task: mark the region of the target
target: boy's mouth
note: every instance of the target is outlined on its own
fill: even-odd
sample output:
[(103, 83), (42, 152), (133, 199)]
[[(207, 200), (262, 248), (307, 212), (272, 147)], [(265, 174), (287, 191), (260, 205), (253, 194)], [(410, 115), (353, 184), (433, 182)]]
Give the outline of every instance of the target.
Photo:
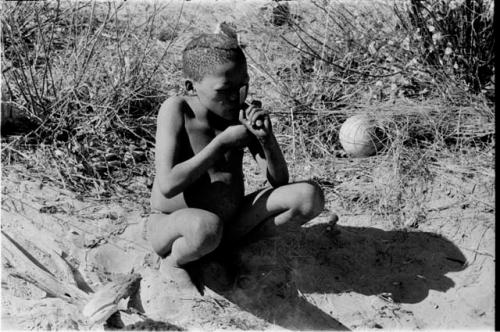
[(225, 120), (234, 122), (234, 121), (238, 120), (240, 108), (238, 107), (234, 108), (233, 108), (224, 112), (220, 116)]
[(220, 115), (226, 118), (234, 118), (234, 117), (238, 118), (239, 112), (239, 111), (245, 106), (238, 103), (240, 102), (236, 101), (234, 102), (228, 103), (224, 106)]
[(228, 126), (233, 125), (237, 123), (238, 117), (237, 115), (236, 117), (232, 115), (234, 113), (229, 113), (230, 117), (225, 116), (226, 114), (227, 113), (221, 114), (220, 114), (213, 112), (208, 112), (208, 119), (211, 125), (212, 126), (216, 129), (218, 129), (222, 130), (228, 127)]

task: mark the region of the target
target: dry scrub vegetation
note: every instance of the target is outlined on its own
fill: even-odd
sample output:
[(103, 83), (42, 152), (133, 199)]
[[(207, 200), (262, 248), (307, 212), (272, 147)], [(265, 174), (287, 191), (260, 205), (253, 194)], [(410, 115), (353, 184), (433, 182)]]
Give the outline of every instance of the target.
[[(127, 197), (147, 203), (153, 173), (155, 118), (159, 105), (169, 96), (183, 91), (183, 83), (179, 63), (180, 52), (190, 36), (201, 31), (213, 30), (217, 20), (224, 19), (236, 23), (248, 57), (252, 83), (251, 98), (261, 99), (273, 114), (277, 136), (286, 155), (294, 179), (313, 178), (323, 185), (332, 201), (350, 211), (373, 211), (390, 217), (395, 227), (416, 227), (425, 220), (436, 177), (448, 179), (450, 185), (459, 186), (463, 178), (473, 180), (480, 173), (487, 178), (486, 188), (493, 190), (494, 128), (494, 65), (493, 0), (368, 2), (346, 2), (311, 0), (286, 2), (281, 13), (287, 17), (278, 26), (271, 24), (275, 3), (260, 1), (248, 5), (248, 10), (233, 11), (231, 2), (219, 2), (215, 5), (201, 2), (126, 2), (74, 1), (4, 2), (2, 12), (2, 104), (16, 106), (29, 120), (9, 126), (9, 119), (2, 119), (2, 156), (3, 174), (20, 162), (27, 167), (27, 178), (37, 177), (92, 198)], [(377, 156), (365, 159), (350, 159), (342, 152), (337, 133), (345, 118), (358, 113), (374, 114), (387, 138), (384, 150)], [(250, 173), (247, 183), (254, 188), (263, 181)], [(492, 208), (494, 197), (491, 193), (490, 200), (480, 203)]]
[[(296, 330), (368, 329), (491, 328), (494, 321), (494, 168), (495, 148), (494, 111), (495, 106), (493, 0), (435, 0), (357, 1), (302, 0), (292, 1), (251, 0), (91, 1), (2, 1), (2, 237), (7, 234), (31, 250), (40, 242), (53, 244), (72, 269), (67, 280), (55, 273), (64, 286), (78, 275), (85, 287), (77, 286), (90, 295), (120, 274), (134, 271), (142, 274), (140, 297), (144, 311), (139, 318), (122, 310), (119, 316), (130, 329), (171, 329), (182, 327), (200, 330), (239, 329), (261, 330), (281, 327)], [(303, 232), (286, 234), (278, 239), (263, 239), (234, 251), (242, 264), (236, 285), (227, 291), (216, 288), (221, 278), (220, 269), (205, 269), (208, 294), (190, 300), (169, 283), (159, 282), (158, 259), (143, 239), (143, 223), (149, 216), (149, 195), (154, 174), (154, 141), (156, 115), (161, 103), (169, 96), (185, 92), (179, 63), (181, 51), (193, 34), (212, 30), (220, 19), (235, 23), (247, 57), (251, 76), (250, 99), (258, 99), (271, 111), (275, 133), (285, 154), (293, 181), (313, 179), (325, 189), (327, 208), (341, 215), (336, 227), (326, 213), (304, 226)], [(15, 264), (2, 255), (2, 329), (9, 319), (25, 329), (88, 329), (78, 308), (60, 299), (48, 298), (44, 292), (19, 278)], [(350, 158), (337, 140), (340, 127), (349, 116), (367, 113), (375, 118), (385, 146), (377, 155), (367, 158)], [(266, 183), (247, 154), (244, 158), (247, 190), (252, 191)], [(34, 249), (30, 254), (44, 264), (51, 258)]]

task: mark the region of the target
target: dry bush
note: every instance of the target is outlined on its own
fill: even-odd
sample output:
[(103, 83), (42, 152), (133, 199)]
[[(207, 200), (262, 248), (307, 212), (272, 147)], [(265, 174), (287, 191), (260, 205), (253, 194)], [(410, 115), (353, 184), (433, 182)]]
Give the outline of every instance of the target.
[[(437, 184), (454, 172), (450, 169), (458, 168), (472, 180), (477, 176), (480, 180), (485, 173), (489, 180), (479, 186), (492, 186), (490, 173), (493, 157), (487, 157), (494, 144), (495, 129), (493, 124), (494, 114), (492, 109), (487, 107), (463, 107), (457, 111), (454, 107), (442, 103), (438, 100), (430, 100), (426, 102), (386, 103), (368, 110), (359, 110), (348, 115), (367, 113), (376, 119), (376, 124), (385, 137), (385, 147), (378, 155), (368, 158), (331, 158), (313, 178), (326, 187), (332, 188), (335, 193), (338, 205), (352, 213), (369, 211), (384, 216), (386, 220), (392, 221), (392, 226), (400, 228), (415, 227), (426, 222), (426, 218)], [(446, 184), (461, 193), (460, 180)], [(479, 150), (481, 158), (473, 157), (477, 155)]]
[[(413, 210), (417, 216), (427, 197), (425, 191), (440, 168), (431, 166), (444, 154), (494, 146), (494, 115), (491, 105), (479, 94), (473, 94), (463, 76), (445, 63), (440, 68), (428, 62), (414, 26), (409, 26), (407, 9), (377, 2), (344, 2), (313, 0), (309, 2), (290, 2), (290, 15), (287, 24), (275, 27), (270, 20), (272, 6), (236, 12), (229, 5), (193, 4), (188, 11), (169, 10), (151, 3), (137, 4), (135, 8), (115, 3), (38, 2), (5, 4), (2, 14), (3, 60), (3, 80), (11, 91), (12, 99), (40, 123), (38, 129), (4, 144), (2, 159), (6, 163), (15, 158), (25, 160), (45, 172), (54, 172), (61, 184), (94, 194), (106, 189), (115, 194), (131, 175), (153, 176), (151, 148), (154, 140), (155, 113), (160, 102), (181, 90), (180, 51), (194, 33), (212, 30), (219, 19), (237, 22), (248, 59), (251, 81), (250, 99), (261, 99), (273, 114), (274, 128), (296, 179), (312, 176), (326, 185), (337, 184), (338, 172), (349, 172), (338, 192), (347, 204), (356, 195), (357, 205), (405, 218)], [(336, 166), (347, 160), (338, 141), (337, 132), (346, 118), (358, 113), (370, 113), (376, 116), (387, 138), (385, 149), (376, 157), (356, 161), (353, 167)], [(391, 184), (384, 187), (373, 181), (377, 166), (393, 175)], [(349, 178), (359, 173), (371, 183), (369, 187), (350, 188)], [(439, 43), (440, 52), (446, 52), (445, 44)], [(25, 149), (36, 149), (36, 154), (27, 153)], [(434, 29), (445, 29), (436, 24)]]
[(485, 88), (491, 89), (491, 99), (494, 99), (494, 91), (491, 87), (495, 63), (495, 41), (493, 20), (494, 2), (490, 0), (451, 0), (429, 1), (412, 0), (395, 7), (395, 11), (400, 19), (401, 25), (411, 38), (410, 42), (420, 59), (430, 66), (430, 68), (449, 80), (448, 76), (453, 75), (455, 81), (463, 80), (472, 91), (478, 92)]
[[(166, 93), (177, 86), (164, 79), (173, 64), (165, 61), (173, 40), (162, 42), (158, 40), (158, 14), (162, 8), (152, 5), (139, 15), (123, 7), (123, 3), (83, 2), (56, 2), (5, 3), (3, 7), (2, 18), (2, 34), (4, 46), (2, 80), (9, 91), (13, 102), (38, 123), (36, 129), (4, 144), (3, 159), (8, 162), (5, 152), (12, 158), (12, 148), (50, 146), (47, 156), (39, 155), (39, 164), (49, 163), (53, 165), (61, 176), (63, 185), (95, 188), (104, 187), (107, 181), (116, 177), (113, 171), (117, 169), (128, 170), (123, 176), (149, 174), (148, 165), (138, 166), (152, 159), (151, 147), (154, 143), (155, 112), (159, 104), (167, 97)], [(171, 24), (173, 28), (176, 22), (174, 17)]]
[[(259, 78), (272, 82), (273, 89), (279, 94), (271, 99), (271, 107), (280, 120), (280, 125), (286, 134), (283, 142), (295, 156), (299, 155), (308, 158), (339, 156), (341, 148), (337, 140), (337, 133), (340, 126), (351, 113), (370, 108), (375, 104), (389, 100), (395, 102), (397, 98), (427, 98), (431, 96), (431, 87), (434, 83), (430, 75), (420, 70), (407, 70), (406, 64), (410, 62), (412, 54), (400, 46), (405, 41), (405, 34), (395, 28), (399, 19), (392, 13), (391, 7), (378, 3), (359, 3), (353, 4), (330, 1), (312, 1), (311, 16), (298, 18), (292, 15), (288, 26), (282, 28), (266, 27), (269, 36), (279, 36), (279, 40), (270, 38), (256, 48), (260, 51), (248, 52)], [(281, 53), (286, 55), (280, 57), (274, 56)]]
[[(429, 64), (424, 59), (418, 40), (403, 25), (403, 15), (401, 4), (395, 11), (392, 4), (376, 2), (359, 2), (352, 4), (347, 2), (312, 0), (314, 15), (304, 16), (290, 20), (287, 26), (278, 28), (262, 24), (258, 27), (270, 36), (255, 47), (256, 51), (248, 50), (251, 65), (254, 70), (257, 82), (268, 95), (270, 108), (278, 119), (277, 124), (280, 134), (280, 141), (291, 160), (305, 162), (322, 158), (344, 157), (337, 134), (340, 127), (347, 117), (360, 113), (369, 113), (378, 118), (387, 136), (387, 147), (383, 153), (392, 155), (397, 151), (428, 146), (438, 146), (442, 149), (451, 151), (469, 146), (491, 146), (494, 141), (494, 119), (492, 107), (482, 94), (475, 95), (460, 76), (450, 75), (447, 67), (440, 68)], [(434, 103), (436, 107), (428, 108), (429, 103)]]

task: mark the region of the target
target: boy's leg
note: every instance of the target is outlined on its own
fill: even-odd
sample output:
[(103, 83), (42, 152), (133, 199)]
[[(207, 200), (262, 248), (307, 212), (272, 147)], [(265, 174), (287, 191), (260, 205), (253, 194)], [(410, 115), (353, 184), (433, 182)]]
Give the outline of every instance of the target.
[(264, 227), (277, 230), (298, 228), (303, 224), (317, 216), (322, 212), (325, 203), (323, 191), (318, 185), (312, 182), (300, 182), (282, 186), (277, 188), (270, 188), (247, 195), (244, 200), (240, 213), (234, 221), (225, 225), (224, 235), (226, 244), (235, 243), (259, 224), (265, 223)]
[(173, 279), (186, 286), (192, 285), (189, 276), (182, 266), (188, 263), (196, 260), (212, 251), (219, 245), (222, 235), (222, 221), (217, 215), (205, 210), (190, 208), (184, 208), (176, 211), (170, 214), (164, 214), (160, 213), (151, 215), (148, 227), (148, 238), (155, 252), (160, 256), (165, 258), (162, 264), (162, 271)]

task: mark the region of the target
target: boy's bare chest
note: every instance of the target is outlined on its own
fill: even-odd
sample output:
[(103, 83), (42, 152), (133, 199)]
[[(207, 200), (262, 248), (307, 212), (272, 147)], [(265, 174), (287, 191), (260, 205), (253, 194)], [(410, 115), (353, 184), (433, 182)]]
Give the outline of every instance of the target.
[[(185, 151), (186, 155), (185, 157), (189, 158), (194, 155), (199, 153), (202, 150), (217, 136), (218, 132), (215, 130), (204, 125), (200, 125), (194, 121), (190, 121), (185, 125), (186, 133)], [(219, 158), (215, 163), (213, 169), (219, 171), (224, 171), (232, 173), (235, 172), (241, 172), (241, 165), (243, 154), (243, 149), (234, 149), (226, 152), (223, 157)]]

